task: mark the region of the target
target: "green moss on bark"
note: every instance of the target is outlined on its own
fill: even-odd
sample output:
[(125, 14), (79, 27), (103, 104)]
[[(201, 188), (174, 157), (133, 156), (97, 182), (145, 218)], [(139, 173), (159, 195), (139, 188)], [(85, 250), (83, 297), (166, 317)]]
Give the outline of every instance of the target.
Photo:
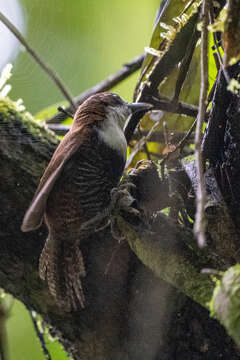
[(178, 226), (174, 228), (168, 223), (167, 218), (160, 218), (160, 227), (163, 227), (164, 231), (159, 231), (156, 233), (138, 232), (120, 217), (119, 225), (124, 232), (127, 240), (131, 248), (137, 256), (148, 268), (152, 270), (155, 275), (169, 283), (203, 306), (208, 309), (207, 304), (211, 297), (214, 287), (214, 283), (208, 275), (200, 273), (201, 266), (196, 258), (187, 246), (183, 245), (190, 234), (184, 231)]
[(56, 135), (44, 125), (42, 121), (39, 121), (33, 117), (30, 113), (24, 110), (19, 110), (15, 102), (6, 97), (7, 98), (0, 98), (0, 124), (2, 125), (4, 124), (8, 126), (9, 131), (14, 128), (18, 125), (22, 129), (28, 131), (31, 135), (36, 140), (44, 142), (48, 142), (50, 141), (53, 143), (58, 144), (59, 141)]
[(218, 280), (211, 300), (209, 304), (212, 316), (218, 319), (226, 329), (229, 335), (234, 339), (238, 346), (240, 346), (240, 263), (234, 266), (229, 268), (224, 274), (221, 280)]

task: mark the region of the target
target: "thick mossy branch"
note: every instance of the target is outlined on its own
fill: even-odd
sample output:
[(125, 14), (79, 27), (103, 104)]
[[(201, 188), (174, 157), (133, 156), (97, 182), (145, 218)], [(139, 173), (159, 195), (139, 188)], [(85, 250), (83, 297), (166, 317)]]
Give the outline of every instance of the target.
[(154, 274), (172, 285), (203, 306), (207, 308), (207, 303), (210, 299), (214, 288), (214, 284), (208, 275), (200, 273), (202, 265), (197, 257), (193, 252), (186, 244), (194, 241), (192, 232), (185, 229), (178, 225), (173, 221), (162, 214), (160, 214), (154, 222), (151, 232), (143, 229), (138, 230), (132, 226), (122, 218), (119, 218), (119, 225), (123, 231), (131, 248), (137, 256), (148, 268), (152, 270)]

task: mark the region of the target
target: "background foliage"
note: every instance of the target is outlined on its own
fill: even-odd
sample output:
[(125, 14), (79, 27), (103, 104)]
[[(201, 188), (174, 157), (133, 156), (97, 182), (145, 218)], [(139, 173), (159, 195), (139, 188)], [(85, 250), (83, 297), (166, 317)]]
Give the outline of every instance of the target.
[[(121, 64), (129, 61), (136, 55), (143, 52), (144, 47), (149, 41), (159, 1), (155, 0), (148, 1), (124, 0), (120, 2), (107, 0), (100, 1), (95, 0), (83, 1), (73, 0), (69, 1), (63, 0), (52, 0), (48, 1), (34, 0), (21, 0), (26, 20), (26, 35), (27, 39), (49, 65), (57, 71), (74, 95), (79, 93), (103, 79), (106, 75), (117, 70)], [(12, 80), (13, 88), (12, 97), (23, 97), (27, 108), (34, 113), (62, 99), (61, 95), (56, 88), (29, 55), (25, 52), (20, 52), (14, 68), (14, 72)], [(116, 90), (124, 97), (130, 101), (137, 76), (126, 84), (119, 86)]]

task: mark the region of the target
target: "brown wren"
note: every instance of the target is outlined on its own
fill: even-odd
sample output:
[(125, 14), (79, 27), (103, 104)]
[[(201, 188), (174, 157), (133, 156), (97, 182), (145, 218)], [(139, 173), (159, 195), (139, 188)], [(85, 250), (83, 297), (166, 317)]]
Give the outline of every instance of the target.
[(48, 236), (40, 257), (39, 266), (40, 279), (47, 281), (50, 292), (55, 299), (57, 304), (66, 311), (76, 310), (84, 307), (85, 301), (82, 285), (81, 278), (85, 276), (85, 269), (83, 257), (80, 248), (82, 240), (78, 234), (82, 224), (91, 219), (104, 210), (109, 204), (111, 200), (110, 193), (112, 188), (117, 186), (124, 169), (126, 158), (127, 145), (123, 130), (124, 123), (131, 113), (137, 111), (148, 111), (152, 106), (144, 103), (136, 103), (130, 104), (122, 100), (118, 95), (109, 93), (99, 93), (88, 98), (76, 111), (71, 129), (65, 136), (54, 153), (41, 179), (33, 199), (25, 215), (21, 229), (25, 232), (37, 229), (44, 222), (48, 229)]

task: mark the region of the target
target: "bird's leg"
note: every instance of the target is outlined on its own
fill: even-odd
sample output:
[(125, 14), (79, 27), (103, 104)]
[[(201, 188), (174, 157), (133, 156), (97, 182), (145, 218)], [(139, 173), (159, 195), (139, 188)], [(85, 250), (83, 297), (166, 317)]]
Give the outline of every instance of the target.
[(126, 214), (132, 216), (140, 218), (140, 211), (135, 207), (136, 201), (133, 197), (128, 190), (137, 187), (131, 183), (123, 183), (118, 187), (112, 189), (111, 194), (111, 204), (110, 202), (111, 213), (110, 217), (111, 221), (111, 232), (114, 238), (120, 242), (126, 238), (122, 234), (117, 224), (117, 218), (120, 214), (126, 217)]
[(112, 191), (114, 190), (118, 191), (121, 190), (125, 190), (136, 189), (136, 185), (130, 182), (125, 182), (121, 183), (118, 187), (112, 189)]
[(139, 217), (140, 213), (134, 206), (136, 201), (127, 190), (131, 188), (135, 188), (135, 185), (131, 183), (126, 183), (112, 189), (110, 194), (111, 200), (109, 206), (103, 210), (103, 211), (81, 225), (78, 235), (79, 237), (104, 230), (106, 228), (110, 225), (111, 227), (111, 232), (114, 238), (118, 240), (119, 242), (124, 239), (119, 230), (117, 226), (117, 216), (121, 214), (129, 214)]
[[(78, 231), (79, 236), (82, 235), (88, 235), (92, 233), (100, 231), (104, 229), (110, 225), (109, 214), (110, 216), (109, 208), (105, 208), (103, 211), (81, 225), (79, 232)], [(106, 221), (107, 222), (102, 225), (102, 224), (105, 219)]]

